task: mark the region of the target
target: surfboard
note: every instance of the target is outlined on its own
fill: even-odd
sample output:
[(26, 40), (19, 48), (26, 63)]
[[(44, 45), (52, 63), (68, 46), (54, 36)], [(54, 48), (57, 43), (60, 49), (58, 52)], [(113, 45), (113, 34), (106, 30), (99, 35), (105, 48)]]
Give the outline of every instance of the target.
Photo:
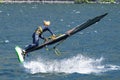
[(108, 14), (109, 13), (105, 13), (105, 14), (100, 15), (88, 20), (85, 22), (69, 30), (63, 34), (59, 36), (52, 40), (50, 40), (34, 48), (26, 50), (26, 54), (27, 53), (37, 50), (44, 48), (46, 45), (51, 45), (55, 43), (59, 42), (66, 39), (76, 33), (82, 30), (83, 30), (88, 27), (96, 23), (97, 22), (98, 22)]
[(15, 47), (16, 54), (20, 63), (23, 63), (24, 61), (24, 56), (21, 54), (23, 54), (22, 49), (18, 46)]

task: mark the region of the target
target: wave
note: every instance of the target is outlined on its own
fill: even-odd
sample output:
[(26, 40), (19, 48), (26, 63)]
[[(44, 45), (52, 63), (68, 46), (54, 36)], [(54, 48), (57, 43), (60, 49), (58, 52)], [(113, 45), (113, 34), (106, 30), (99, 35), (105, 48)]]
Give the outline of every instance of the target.
[(120, 68), (120, 66), (108, 64), (104, 64), (106, 65), (102, 64), (102, 63), (104, 59), (103, 57), (99, 58), (100, 59), (95, 59), (83, 56), (84, 55), (76, 55), (78, 56), (73, 56), (75, 57), (59, 60), (45, 60), (41, 58), (36, 59), (38, 60), (33, 61), (29, 61), (24, 63), (23, 65), (24, 67), (28, 72), (32, 74), (39, 73), (55, 73), (53, 72), (60, 73), (71, 73), (69, 74), (74, 73), (87, 74), (96, 73), (100, 73), (113, 70), (119, 70)]
[(1, 40), (0, 43), (0, 44), (5, 43), (9, 43), (11, 41), (7, 40), (3, 40), (5, 41)]

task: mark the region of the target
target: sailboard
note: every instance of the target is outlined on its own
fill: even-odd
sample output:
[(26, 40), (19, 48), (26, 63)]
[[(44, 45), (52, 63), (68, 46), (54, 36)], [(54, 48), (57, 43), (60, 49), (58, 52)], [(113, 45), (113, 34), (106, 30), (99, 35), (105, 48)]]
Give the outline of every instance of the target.
[(50, 40), (42, 44), (37, 47), (30, 49), (26, 50), (26, 54), (27, 53), (37, 50), (41, 49), (47, 45), (51, 45), (66, 39), (76, 33), (94, 24), (97, 22), (98, 22), (108, 14), (109, 13), (104, 13), (106, 14), (103, 14), (99, 16), (97, 16), (92, 19), (90, 19), (83, 23), (69, 30), (63, 34), (59, 36), (52, 40)]
[(24, 62), (24, 58), (22, 50), (19, 46), (16, 46), (15, 48), (16, 54), (20, 63), (23, 63)]

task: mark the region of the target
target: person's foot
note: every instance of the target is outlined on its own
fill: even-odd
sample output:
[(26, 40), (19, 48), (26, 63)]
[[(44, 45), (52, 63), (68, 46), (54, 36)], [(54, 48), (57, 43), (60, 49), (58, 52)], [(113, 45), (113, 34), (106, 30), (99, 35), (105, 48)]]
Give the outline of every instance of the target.
[(24, 50), (22, 50), (22, 54), (24, 59), (25, 59), (26, 51)]
[(27, 52), (24, 50), (21, 51), (25, 54)]

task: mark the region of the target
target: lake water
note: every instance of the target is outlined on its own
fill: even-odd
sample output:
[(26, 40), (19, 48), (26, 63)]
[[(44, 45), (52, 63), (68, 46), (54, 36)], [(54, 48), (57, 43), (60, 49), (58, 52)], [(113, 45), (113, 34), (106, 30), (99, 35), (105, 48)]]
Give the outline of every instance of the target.
[[(1, 80), (57, 80), (120, 80), (120, 25), (120, 5), (118, 4), (40, 4), (36, 3), (28, 4), (19, 4), (15, 3), (17, 4), (0, 4), (0, 76)], [(44, 48), (40, 50), (36, 51), (30, 53), (26, 59), (26, 61), (22, 64), (19, 63), (14, 49), (15, 46), (18, 45), (23, 48), (24, 48), (24, 46), (29, 44), (33, 41), (31, 36), (33, 32), (39, 25), (43, 25), (43, 20), (50, 20), (51, 22), (51, 30), (56, 34), (61, 34), (74, 27), (98, 15), (100, 15), (106, 13), (106, 12), (110, 13), (103, 19), (99, 22), (84, 30), (76, 34), (69, 38), (60, 45), (59, 44), (58, 48), (61, 52), (61, 56), (57, 56), (52, 49), (48, 51)], [(48, 46), (49, 48), (53, 48), (53, 44), (52, 46)], [(45, 33), (44, 36), (48, 36), (46, 35), (50, 33)], [(39, 42), (42, 43), (42, 40)]]

